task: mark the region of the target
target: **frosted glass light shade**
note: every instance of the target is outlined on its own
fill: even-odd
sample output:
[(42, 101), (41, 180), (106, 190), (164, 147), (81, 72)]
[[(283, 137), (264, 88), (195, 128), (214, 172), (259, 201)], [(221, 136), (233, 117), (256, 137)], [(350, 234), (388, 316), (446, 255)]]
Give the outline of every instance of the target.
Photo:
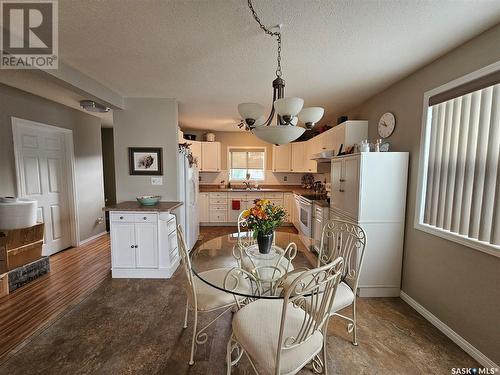
[(259, 118), (255, 120), (255, 124), (252, 126), (256, 127), (261, 126), (264, 124), (266, 120), (264, 116), (260, 116)]
[(301, 136), (304, 132), (305, 128), (295, 126), (287, 125), (280, 125), (278, 126), (262, 126), (254, 129), (253, 132), (257, 137), (266, 142), (272, 144), (278, 145), (287, 144), (295, 140)]
[(238, 105), (238, 111), (243, 120), (250, 119), (256, 120), (258, 119), (262, 116), (263, 116), (265, 110), (263, 105), (256, 103), (242, 103)]
[(274, 103), (274, 107), (278, 115), (283, 116), (296, 116), (301, 110), (304, 104), (304, 100), (300, 98), (294, 97), (286, 98), (277, 99)]
[(290, 120), (290, 124), (294, 126), (297, 125), (298, 121), (299, 121), (298, 117), (293, 117), (291, 121)]
[(298, 116), (300, 121), (304, 123), (310, 123), (314, 124), (316, 123), (323, 117), (324, 113), (324, 109), (320, 107), (309, 107), (301, 110)]

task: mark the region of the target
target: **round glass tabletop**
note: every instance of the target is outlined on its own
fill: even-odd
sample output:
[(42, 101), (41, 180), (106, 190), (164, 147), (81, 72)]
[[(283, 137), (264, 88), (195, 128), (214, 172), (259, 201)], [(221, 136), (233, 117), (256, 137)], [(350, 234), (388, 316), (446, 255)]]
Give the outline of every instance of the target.
[[(275, 241), (269, 254), (260, 254), (256, 245), (251, 245), (240, 251), (238, 245), (238, 233), (234, 233), (217, 237), (203, 243), (197, 248), (191, 252), (191, 264), (193, 272), (197, 278), (209, 285), (223, 291), (244, 297), (277, 299), (282, 298), (281, 291), (271, 285), (283, 276), (297, 268), (310, 268), (311, 264), (308, 260), (312, 255), (309, 250), (305, 247), (298, 234), (285, 232), (275, 232)], [(225, 269), (229, 272), (232, 268), (240, 268), (252, 275), (264, 284), (269, 284), (258, 292), (255, 288), (237, 288), (231, 287), (231, 283), (227, 281), (225, 277), (214, 278), (212, 273), (205, 272), (216, 269)], [(295, 243), (297, 247), (297, 255), (291, 262), (284, 251), (290, 243)], [(248, 241), (245, 233), (241, 233), (243, 242)]]

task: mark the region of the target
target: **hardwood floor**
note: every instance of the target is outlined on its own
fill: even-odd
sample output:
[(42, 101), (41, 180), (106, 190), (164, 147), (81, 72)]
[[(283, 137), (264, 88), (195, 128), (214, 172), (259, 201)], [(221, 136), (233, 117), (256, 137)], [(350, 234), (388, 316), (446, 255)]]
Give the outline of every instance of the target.
[(97, 288), (110, 274), (110, 260), (109, 237), (103, 236), (96, 240), (77, 248), (72, 248), (65, 250), (50, 257), (51, 272), (19, 289), (7, 296), (0, 299), (0, 364), (5, 356), (18, 345), (33, 334), (47, 326), (58, 316), (72, 306), (77, 304)]
[[(185, 277), (180, 267), (170, 280), (134, 279), (110, 279), (110, 257), (108, 236), (82, 247), (68, 250), (51, 257), (52, 270), (50, 274), (30, 284), (0, 301), (0, 349), (4, 359), (0, 361), (0, 374), (180, 374), (225, 374), (224, 356), (231, 325), (231, 314), (227, 314), (208, 329), (208, 342), (197, 347), (194, 366), (187, 365), (192, 328), (191, 314), (188, 329), (182, 329), (186, 297), (184, 289)], [(350, 343), (345, 323), (337, 319), (330, 321), (328, 341), (328, 364), (330, 374), (450, 374), (453, 367), (479, 367), (476, 362), (399, 298), (360, 298), (358, 304), (359, 346), (355, 347)], [(206, 227), (201, 230), (205, 240), (230, 232), (231, 228)], [(233, 375), (253, 374), (247, 360), (242, 359), (238, 367), (233, 369)], [(201, 326), (214, 316), (200, 314)], [(305, 369), (300, 374), (311, 373)]]

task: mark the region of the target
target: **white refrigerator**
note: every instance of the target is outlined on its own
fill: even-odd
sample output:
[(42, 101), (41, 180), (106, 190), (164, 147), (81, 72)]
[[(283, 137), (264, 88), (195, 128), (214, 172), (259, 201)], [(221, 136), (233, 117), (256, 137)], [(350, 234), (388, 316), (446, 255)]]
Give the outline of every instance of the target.
[(180, 209), (179, 222), (181, 224), (184, 232), (189, 252), (191, 250), (198, 239), (199, 233), (198, 203), (199, 189), (199, 175), (198, 168), (194, 165), (190, 166), (186, 152), (188, 151), (181, 151), (179, 155), (179, 177), (178, 184), (179, 198), (183, 203)]

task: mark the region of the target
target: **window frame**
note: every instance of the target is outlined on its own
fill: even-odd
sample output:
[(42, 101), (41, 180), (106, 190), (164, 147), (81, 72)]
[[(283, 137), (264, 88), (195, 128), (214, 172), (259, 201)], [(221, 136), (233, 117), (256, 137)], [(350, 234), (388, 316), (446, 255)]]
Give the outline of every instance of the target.
[(465, 75), (445, 84), (428, 91), (424, 93), (423, 98), (422, 124), (421, 128), (420, 148), (415, 211), (414, 220), (414, 228), (421, 231), (455, 242), (476, 250), (498, 257), (500, 257), (500, 246), (494, 245), (462, 235), (432, 226), (428, 224), (424, 223), (424, 215), (426, 195), (428, 165), (430, 148), (430, 139), (432, 115), (429, 105), (429, 99), (433, 96), (500, 70), (500, 61)]
[(266, 179), (266, 174), (267, 152), (267, 147), (263, 146), (228, 146), (227, 163), (228, 182), (243, 182), (247, 179), (231, 179), (231, 154), (232, 150), (249, 150), (249, 151), (253, 150), (260, 151), (264, 152), (263, 169), (263, 180), (257, 180), (251, 179), (248, 181), (264, 182)]

